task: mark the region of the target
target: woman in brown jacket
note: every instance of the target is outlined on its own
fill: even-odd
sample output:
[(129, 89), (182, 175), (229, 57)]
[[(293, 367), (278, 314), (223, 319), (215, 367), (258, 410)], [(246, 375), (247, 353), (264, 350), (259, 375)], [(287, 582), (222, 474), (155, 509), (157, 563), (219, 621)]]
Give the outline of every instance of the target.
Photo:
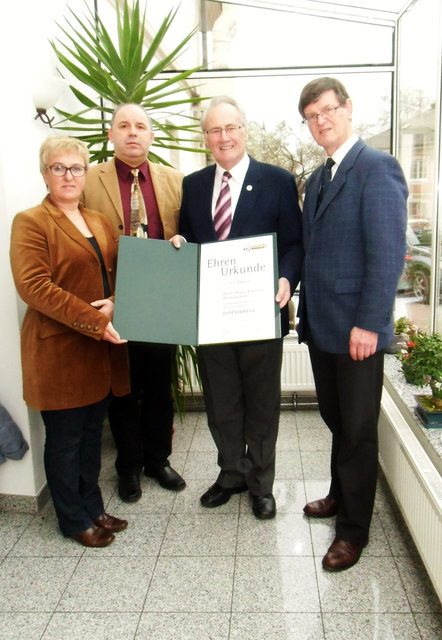
[(21, 346), (24, 398), (28, 405), (41, 411), (46, 433), (44, 457), (47, 480), (62, 533), (73, 538), (85, 546), (104, 547), (114, 540), (114, 532), (123, 530), (128, 523), (105, 513), (98, 481), (101, 463), (101, 431), (111, 393), (118, 396), (128, 394), (129, 386), (126, 346), (112, 325), (117, 239), (106, 217), (79, 204), (86, 177), (89, 159), (87, 145), (76, 139), (64, 136), (52, 136), (45, 141), (40, 150), (40, 169), (49, 192), (41, 204), (16, 215), (13, 221), (10, 253), (13, 276), (19, 294), (28, 305), (21, 332)]

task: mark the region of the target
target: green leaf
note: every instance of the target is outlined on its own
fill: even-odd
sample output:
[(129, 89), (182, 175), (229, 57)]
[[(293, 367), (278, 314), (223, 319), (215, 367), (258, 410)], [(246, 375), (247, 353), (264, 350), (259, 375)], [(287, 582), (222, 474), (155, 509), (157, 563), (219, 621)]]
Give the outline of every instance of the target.
[[(161, 137), (153, 144), (159, 148), (177, 149), (200, 153), (201, 149), (191, 146), (193, 141), (188, 136), (197, 130), (186, 122), (182, 124), (177, 120), (190, 118), (188, 114), (175, 113), (180, 107), (199, 103), (201, 99), (198, 95), (195, 87), (189, 87), (188, 80), (200, 67), (175, 73), (172, 65), (197, 32), (197, 26), (164, 56), (163, 41), (177, 15), (178, 8), (168, 12), (146, 50), (144, 45), (146, 13), (141, 11), (139, 0), (132, 5), (128, 0), (117, 0), (116, 19), (117, 41), (113, 38), (103, 22), (85, 2), (85, 18), (70, 9), (64, 25), (57, 24), (62, 36), (49, 42), (60, 63), (75, 79), (71, 86), (72, 93), (84, 108), (74, 113), (57, 110), (61, 120), (53, 124), (54, 128), (75, 132), (91, 146), (102, 140), (103, 150), (91, 149), (91, 157), (108, 157), (113, 154), (107, 148), (107, 129), (114, 106), (127, 102), (141, 104), (150, 114), (157, 130), (161, 132)], [(169, 113), (172, 123), (162, 123), (154, 115), (160, 111)], [(96, 94), (96, 98), (88, 96), (86, 87)], [(155, 161), (165, 162), (155, 154), (151, 154)], [(163, 75), (165, 71), (173, 73), (168, 77)], [(93, 143), (90, 134), (95, 136)]]

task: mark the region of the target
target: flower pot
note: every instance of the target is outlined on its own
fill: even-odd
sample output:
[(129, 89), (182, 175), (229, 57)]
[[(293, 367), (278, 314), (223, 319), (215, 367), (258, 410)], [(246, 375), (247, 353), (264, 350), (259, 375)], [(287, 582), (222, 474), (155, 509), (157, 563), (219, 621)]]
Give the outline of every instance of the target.
[(399, 353), (402, 349), (406, 348), (407, 338), (404, 334), (395, 334), (392, 341), (389, 346), (384, 351), (389, 354)]
[(432, 396), (426, 395), (416, 395), (415, 397), (417, 404), (417, 412), (426, 428), (442, 428), (442, 410), (432, 407)]

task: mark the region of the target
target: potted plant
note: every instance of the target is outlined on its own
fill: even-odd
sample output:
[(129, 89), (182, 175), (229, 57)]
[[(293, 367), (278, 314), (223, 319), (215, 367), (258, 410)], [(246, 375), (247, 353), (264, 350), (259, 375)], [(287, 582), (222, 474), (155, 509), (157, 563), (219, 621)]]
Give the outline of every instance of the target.
[[(178, 8), (168, 12), (146, 51), (145, 45), (146, 29), (146, 13), (140, 9), (139, 0), (116, 0), (116, 25), (117, 39), (113, 38), (100, 18), (85, 2), (86, 16), (83, 20), (70, 8), (71, 20), (66, 19), (66, 26), (57, 25), (63, 34), (50, 42), (59, 62), (74, 77), (70, 89), (82, 106), (78, 112), (72, 113), (56, 109), (61, 119), (51, 126), (66, 131), (84, 141), (90, 149), (91, 162), (102, 161), (113, 155), (113, 150), (108, 148), (107, 132), (114, 107), (120, 103), (131, 102), (140, 104), (149, 112), (156, 135), (153, 146), (159, 149), (174, 149), (190, 151), (194, 153), (208, 153), (195, 144), (195, 133), (199, 133), (198, 120), (191, 115), (185, 115), (186, 108), (192, 112), (192, 106), (198, 107), (204, 98), (188, 82), (194, 72), (203, 68), (198, 67), (165, 75), (166, 71), (173, 72), (175, 62), (198, 32), (198, 27), (192, 30), (168, 53), (164, 54), (164, 40), (176, 16)], [(149, 160), (167, 164), (163, 158), (150, 149)]]
[(427, 427), (442, 427), (442, 337), (437, 333), (428, 334), (420, 330), (409, 333), (409, 338), (405, 348), (397, 355), (402, 364), (402, 368), (406, 381), (419, 387), (430, 386), (431, 395), (416, 395), (417, 410)]
[(410, 333), (417, 330), (416, 326), (407, 317), (403, 316), (395, 320), (394, 327), (394, 334), (393, 339), (391, 343), (386, 349), (386, 353), (392, 354), (396, 354), (406, 347), (406, 344)]

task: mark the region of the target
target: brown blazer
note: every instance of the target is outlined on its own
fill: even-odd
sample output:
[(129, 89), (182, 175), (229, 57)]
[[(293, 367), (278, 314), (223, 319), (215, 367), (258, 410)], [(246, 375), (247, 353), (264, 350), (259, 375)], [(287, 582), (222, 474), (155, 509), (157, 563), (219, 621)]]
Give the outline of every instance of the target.
[[(113, 345), (101, 339), (109, 319), (89, 303), (104, 297), (101, 267), (95, 251), (87, 239), (67, 217), (46, 196), (41, 205), (17, 214), (12, 222), (10, 256), (13, 276), (18, 293), (28, 305), (21, 331), (21, 348), (24, 398), (28, 405), (40, 410), (66, 409), (88, 405), (105, 398), (111, 390), (116, 395), (124, 395), (130, 392), (126, 345)], [(112, 293), (115, 286), (115, 268), (118, 238), (113, 232), (108, 220), (101, 214), (81, 207), (81, 211), (101, 250)]]
[[(111, 161), (98, 164), (89, 167), (83, 195), (83, 201), (86, 206), (106, 214), (118, 234), (124, 234), (124, 221), (123, 210), (114, 157)], [(178, 232), (178, 219), (181, 203), (183, 174), (176, 170), (164, 165), (148, 161), (149, 168), (156, 197), (160, 216), (163, 226), (165, 240), (169, 239)]]

